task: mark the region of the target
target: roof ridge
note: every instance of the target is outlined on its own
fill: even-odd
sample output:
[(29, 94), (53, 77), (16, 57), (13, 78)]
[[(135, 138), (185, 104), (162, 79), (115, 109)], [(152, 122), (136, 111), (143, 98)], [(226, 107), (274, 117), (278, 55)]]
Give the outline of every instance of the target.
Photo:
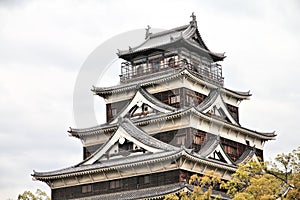
[(187, 24), (185, 25), (184, 25), (170, 29), (169, 29), (155, 33), (153, 33), (148, 37), (153, 38), (154, 38), (164, 35), (169, 34), (169, 33), (185, 29), (189, 27), (191, 25)]

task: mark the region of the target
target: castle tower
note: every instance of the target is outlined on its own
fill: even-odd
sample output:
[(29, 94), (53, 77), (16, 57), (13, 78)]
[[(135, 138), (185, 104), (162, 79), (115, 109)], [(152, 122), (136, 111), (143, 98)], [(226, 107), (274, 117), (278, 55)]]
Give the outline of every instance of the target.
[(157, 33), (152, 33), (149, 25), (146, 31), (145, 41), (136, 47), (118, 51), (119, 58), (124, 60), (121, 66), (120, 84), (112, 87), (93, 87), (92, 91), (106, 101), (106, 110), (107, 122), (98, 126), (81, 129), (70, 128), (69, 134), (81, 140), (83, 145), (83, 161), (74, 166), (56, 171), (44, 172), (34, 172), (33, 177), (48, 184), (52, 191), (52, 200), (73, 199), (83, 199), (87, 200), (98, 199), (162, 199), (166, 194), (175, 193), (184, 190), (193, 190), (187, 182), (190, 176), (195, 173), (200, 175), (210, 170), (220, 173), (223, 180), (229, 180), (239, 164), (250, 158), (263, 157), (263, 148), (265, 141), (275, 139), (275, 133), (262, 133), (243, 127), (239, 121), (239, 103), (252, 95), (248, 92), (239, 92), (224, 87), (224, 79), (222, 75), (222, 67), (219, 62), (225, 58), (224, 54), (212, 52), (205, 44), (198, 29), (196, 18), (192, 13), (190, 24)]

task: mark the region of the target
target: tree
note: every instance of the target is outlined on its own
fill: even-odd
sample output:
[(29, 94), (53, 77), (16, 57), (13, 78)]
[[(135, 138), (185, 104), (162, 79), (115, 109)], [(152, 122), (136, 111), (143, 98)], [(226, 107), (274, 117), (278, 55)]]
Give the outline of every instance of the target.
[(178, 195), (173, 194), (171, 195), (167, 195), (165, 199), (170, 200), (186, 200), (190, 199), (195, 200), (208, 200), (212, 199), (212, 189), (216, 188), (220, 185), (219, 189), (223, 189), (227, 190), (227, 194), (234, 200), (275, 200), (279, 199), (284, 200), (295, 200), (300, 199), (300, 147), (290, 153), (284, 154), (279, 154), (274, 161), (268, 162), (262, 162), (255, 160), (250, 160), (246, 163), (239, 165), (236, 171), (232, 175), (232, 179), (226, 182), (222, 181), (221, 180), (219, 175), (216, 176), (213, 172), (207, 172), (204, 176), (200, 177), (196, 175), (191, 176), (189, 183), (194, 185), (194, 190), (190, 193), (182, 192)]
[(227, 189), (227, 193), (235, 200), (246, 199), (256, 199), (260, 200), (269, 199), (284, 199), (288, 200), (293, 199), (300, 199), (300, 161), (300, 146), (298, 149), (294, 150), (290, 153), (286, 154), (279, 154), (275, 159), (275, 161), (267, 163), (254, 161), (254, 160), (248, 162), (244, 164), (241, 164), (233, 175), (231, 180), (227, 182), (223, 182), (220, 187)]
[(24, 191), (23, 194), (19, 194), (18, 196), (18, 200), (50, 200), (50, 198), (51, 197), (47, 196), (46, 192), (43, 191), (39, 189), (37, 189), (34, 195), (31, 191)]
[(222, 183), (221, 182), (220, 174), (212, 171), (207, 171), (203, 176), (199, 176), (195, 174), (190, 177), (189, 184), (193, 185), (194, 187), (193, 191), (190, 193), (182, 191), (179, 195), (173, 194), (166, 195), (165, 200), (206, 200), (219, 199), (220, 197), (221, 196), (212, 197), (212, 192), (213, 188), (218, 187), (218, 185)]
[(284, 195), (284, 199), (300, 199), (300, 147), (298, 147), (298, 148), (287, 154), (279, 154), (275, 159), (276, 162), (272, 163), (272, 167), (269, 173), (272, 174), (282, 180), (282, 181), (285, 185), (286, 191), (285, 189)]

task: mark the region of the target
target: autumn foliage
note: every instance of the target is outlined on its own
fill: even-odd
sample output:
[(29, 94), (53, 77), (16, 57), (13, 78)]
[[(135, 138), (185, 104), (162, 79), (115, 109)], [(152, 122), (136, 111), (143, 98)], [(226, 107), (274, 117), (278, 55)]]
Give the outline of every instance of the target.
[(182, 192), (178, 194), (171, 194), (166, 196), (165, 199), (170, 200), (204, 200), (219, 199), (221, 196), (214, 196), (212, 190), (223, 190), (227, 191), (227, 195), (234, 200), (292, 200), (300, 199), (300, 146), (298, 149), (294, 150), (290, 153), (286, 154), (279, 154), (274, 161), (268, 162), (261, 162), (257, 160), (248, 160), (248, 162), (239, 165), (235, 173), (232, 174), (232, 179), (229, 181), (222, 181), (219, 174), (212, 172), (208, 172), (202, 176), (193, 175), (190, 179), (189, 184), (195, 185), (193, 192)]

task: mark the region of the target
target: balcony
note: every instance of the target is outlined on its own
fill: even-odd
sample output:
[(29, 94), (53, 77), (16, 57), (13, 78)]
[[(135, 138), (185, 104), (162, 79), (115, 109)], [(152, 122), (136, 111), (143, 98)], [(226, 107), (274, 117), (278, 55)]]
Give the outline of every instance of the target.
[(162, 62), (144, 63), (137, 65), (133, 65), (129, 62), (123, 62), (121, 65), (121, 69), (120, 82), (125, 83), (142, 79), (153, 76), (153, 75), (157, 76), (169, 73), (175, 70), (179, 70), (183, 68), (187, 68), (202, 79), (213, 84), (220, 86), (224, 86), (224, 79), (222, 76), (222, 70), (221, 65), (217, 64), (212, 64), (208, 66), (200, 65), (201, 64), (195, 65), (189, 63), (185, 60), (176, 61), (175, 59), (171, 58), (166, 62)]

